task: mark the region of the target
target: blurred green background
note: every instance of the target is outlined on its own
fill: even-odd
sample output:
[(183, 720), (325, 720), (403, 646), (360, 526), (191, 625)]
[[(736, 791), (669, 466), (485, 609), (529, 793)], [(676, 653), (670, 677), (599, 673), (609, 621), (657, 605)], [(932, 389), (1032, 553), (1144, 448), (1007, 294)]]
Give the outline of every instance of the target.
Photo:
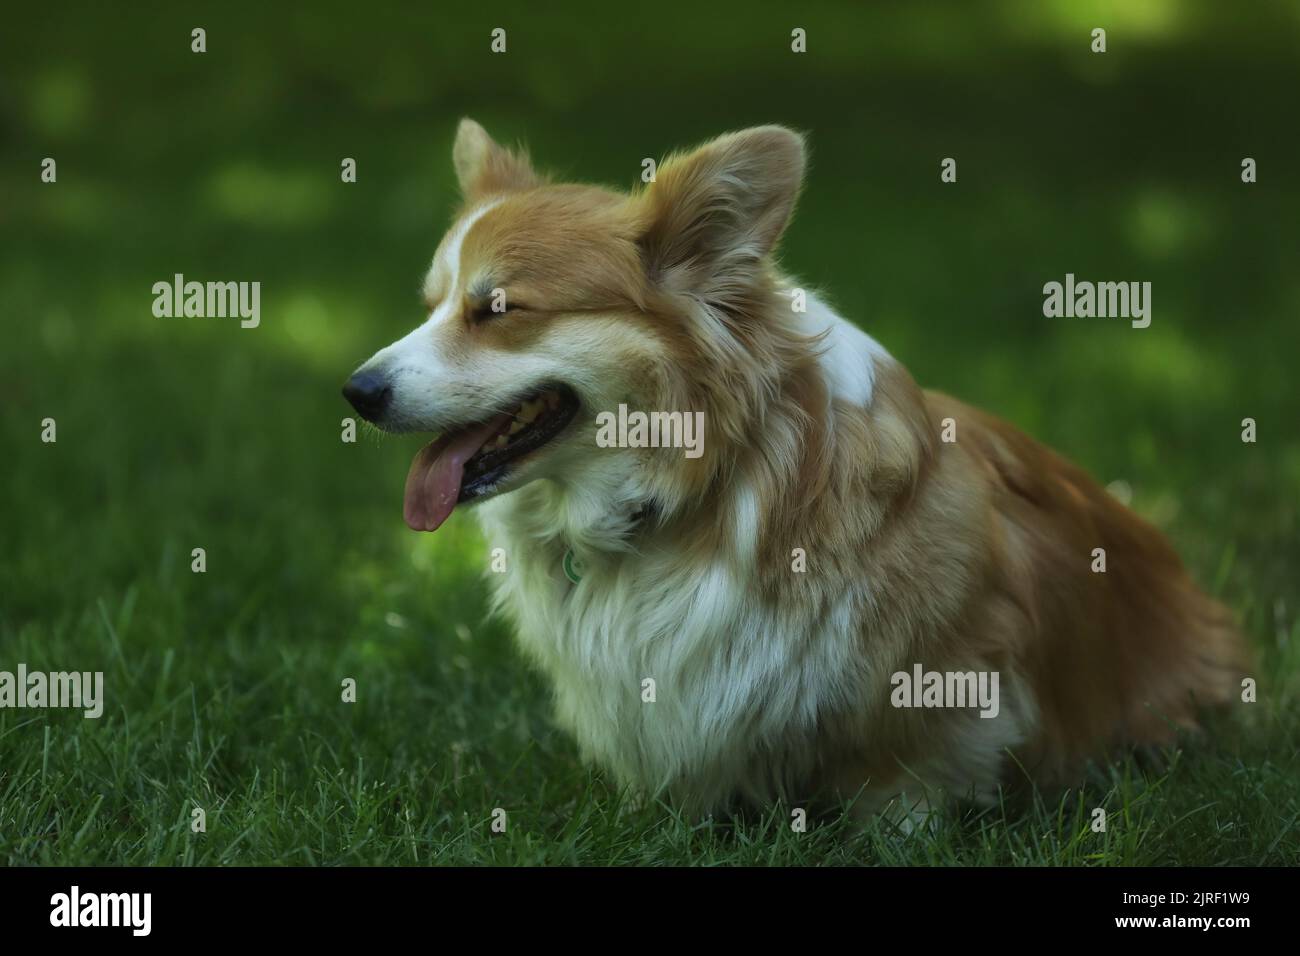
[[(1300, 342), (1300, 128), (1293, 113), (1300, 82), (1300, 4), (1047, 2), (892, 4), (534, 4), (463, 9), (388, 5), (31, 5), (7, 11), (0, 46), (0, 381), (5, 493), (0, 501), (0, 668), (106, 670), (109, 702), (99, 722), (60, 712), (0, 711), (0, 858), (13, 862), (868, 862), (898, 851), (902, 862), (1212, 862), (1296, 858), (1299, 440), (1292, 384)], [(485, 613), (485, 546), (465, 513), (433, 537), (407, 532), (400, 516), (402, 480), (419, 438), (340, 442), (341, 382), (360, 361), (420, 321), (419, 282), (456, 202), (449, 156), (456, 121), (469, 114), (559, 177), (631, 187), (643, 160), (745, 125), (780, 121), (809, 133), (813, 164), (782, 262), (900, 357), (920, 381), (1003, 415), (1109, 481), (1127, 482), (1136, 508), (1168, 530), (1198, 577), (1239, 611), (1261, 656), (1261, 701), (1254, 720), (1238, 720), (1198, 776), (1170, 784), (1132, 832), (1096, 848), (1076, 842), (1068, 823), (1018, 851), (986, 820), (913, 857), (889, 844), (777, 840), (774, 848), (666, 822), (655, 808), (615, 819), (612, 792), (548, 723), (546, 692)], [(1143, 331), (1120, 320), (1043, 318), (1041, 286), (1070, 271), (1080, 279), (1152, 281), (1153, 323)], [(234, 319), (154, 318), (151, 285), (180, 273), (191, 279), (261, 281), (261, 327), (244, 331)], [(482, 822), (496, 805), (519, 810), (513, 835), (493, 843)], [(189, 833), (192, 806), (209, 812), (209, 834)], [(340, 679), (358, 679), (358, 704), (339, 703)], [(941, 158), (957, 158), (958, 183), (939, 182)], [(207, 549), (207, 574), (190, 573), (191, 548)], [(1258, 444), (1240, 442), (1242, 418), (1258, 420)], [(507, 29), (508, 53), (489, 52), (492, 28)], [(1259, 183), (1240, 182), (1244, 156), (1258, 160)], [(40, 443), (43, 418), (57, 419), (58, 444)], [(807, 30), (808, 53), (790, 52), (791, 28)], [(1090, 30), (1107, 29), (1108, 53), (1092, 54)], [(207, 53), (191, 53), (191, 28), (207, 29)], [(340, 182), (342, 158), (357, 159), (358, 182)], [(57, 184), (39, 181), (44, 157), (57, 159)]]

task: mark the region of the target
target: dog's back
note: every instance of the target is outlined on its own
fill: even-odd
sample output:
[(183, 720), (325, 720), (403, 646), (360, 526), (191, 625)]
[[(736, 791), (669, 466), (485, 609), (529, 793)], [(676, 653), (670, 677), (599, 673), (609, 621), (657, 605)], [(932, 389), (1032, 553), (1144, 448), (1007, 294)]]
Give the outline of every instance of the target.
[(946, 418), (956, 423), (958, 441), (938, 447), (960, 457), (988, 483), (994, 515), (990, 533), (994, 557), (989, 601), (1007, 597), (1019, 620), (1005, 622), (1006, 635), (988, 634), (991, 642), (1002, 641), (1035, 698), (1036, 719), (1020, 755), (1022, 764), (1038, 782), (1058, 782), (1083, 760), (1117, 746), (1169, 743), (1178, 729), (1195, 728), (1197, 709), (1225, 704), (1237, 693), (1247, 653), (1228, 610), (1199, 590), (1162, 534), (1119, 502), (1084, 471), (1006, 423), (939, 393), (925, 394), (934, 429)]

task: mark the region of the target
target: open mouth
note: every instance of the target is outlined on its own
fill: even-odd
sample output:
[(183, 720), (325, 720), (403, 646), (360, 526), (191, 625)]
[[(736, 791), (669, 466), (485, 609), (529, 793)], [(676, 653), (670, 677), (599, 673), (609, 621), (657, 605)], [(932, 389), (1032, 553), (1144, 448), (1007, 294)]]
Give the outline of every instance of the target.
[(406, 481), (403, 516), (413, 530), (434, 531), (448, 518), (457, 503), (471, 501), (487, 495), (499, 485), (517, 461), (551, 441), (563, 431), (576, 415), (579, 405), (577, 395), (566, 385), (545, 386), (523, 398), (513, 409), (483, 421), (447, 431), (420, 451), (414, 459)]

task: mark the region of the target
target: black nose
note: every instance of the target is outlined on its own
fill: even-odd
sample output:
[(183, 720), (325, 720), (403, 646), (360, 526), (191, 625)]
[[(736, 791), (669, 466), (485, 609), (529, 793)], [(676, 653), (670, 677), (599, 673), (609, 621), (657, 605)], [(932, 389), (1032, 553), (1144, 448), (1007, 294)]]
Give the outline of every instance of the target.
[(358, 372), (351, 377), (343, 388), (343, 395), (364, 419), (374, 422), (381, 416), (391, 401), (392, 390), (384, 376), (373, 372)]

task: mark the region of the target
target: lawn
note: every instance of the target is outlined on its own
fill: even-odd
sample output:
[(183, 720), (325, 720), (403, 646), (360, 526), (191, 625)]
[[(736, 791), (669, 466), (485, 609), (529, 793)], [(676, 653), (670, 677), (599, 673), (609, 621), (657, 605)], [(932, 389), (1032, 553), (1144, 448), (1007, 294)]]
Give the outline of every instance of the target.
[[(875, 5), (699, 5), (623, 22), (604, 4), (408, 14), (380, 3), (327, 16), (240, 5), (149, 13), (71, 5), (7, 12), (0, 103), (0, 418), (5, 493), (0, 498), (0, 669), (103, 671), (107, 700), (99, 720), (68, 711), (0, 709), (0, 862), (12, 864), (1300, 864), (1300, 426), (1293, 384), (1300, 343), (1300, 129), (1293, 119), (1300, 17), (1292, 6), (1262, 4), (1245, 18), (1216, 3), (1085, 4)], [(787, 806), (742, 822), (690, 823), (658, 803), (633, 809), (550, 722), (547, 689), (486, 610), (488, 550), (464, 512), (431, 537), (405, 530), (400, 489), (419, 438), (341, 440), (341, 381), (363, 359), (420, 320), (419, 280), (455, 204), (449, 145), (459, 116), (471, 114), (502, 140), (526, 140), (537, 163), (563, 177), (630, 186), (649, 157), (755, 122), (785, 122), (809, 133), (814, 162), (782, 260), (899, 357), (922, 382), (999, 413), (1131, 493), (1133, 506), (1168, 532), (1198, 579), (1236, 610), (1258, 656), (1258, 702), (1238, 707), (1156, 773), (1126, 763), (1097, 769), (1083, 790), (1025, 807), (953, 815), (914, 835), (826, 820), (795, 834)], [(1041, 286), (1065, 276), (1153, 282), (1153, 324), (1043, 317)], [(153, 283), (186, 278), (261, 281), (261, 323), (153, 316)], [(1089, 52), (1092, 27), (1108, 26), (1108, 52)], [(958, 182), (940, 183), (940, 159), (957, 158)], [(790, 52), (792, 27), (808, 30), (808, 54)], [(495, 26), (509, 30), (505, 55), (487, 49)], [(1244, 156), (1258, 160), (1259, 182), (1241, 183)], [(207, 29), (207, 53), (190, 52), (193, 27)], [(42, 158), (57, 159), (57, 182), (40, 182)], [(340, 181), (343, 158), (357, 159), (357, 182)], [(1096, 806), (1109, 812), (1104, 834), (1089, 827)], [(1258, 441), (1241, 442), (1245, 417), (1257, 420)], [(57, 442), (41, 441), (44, 419), (55, 419)]]

